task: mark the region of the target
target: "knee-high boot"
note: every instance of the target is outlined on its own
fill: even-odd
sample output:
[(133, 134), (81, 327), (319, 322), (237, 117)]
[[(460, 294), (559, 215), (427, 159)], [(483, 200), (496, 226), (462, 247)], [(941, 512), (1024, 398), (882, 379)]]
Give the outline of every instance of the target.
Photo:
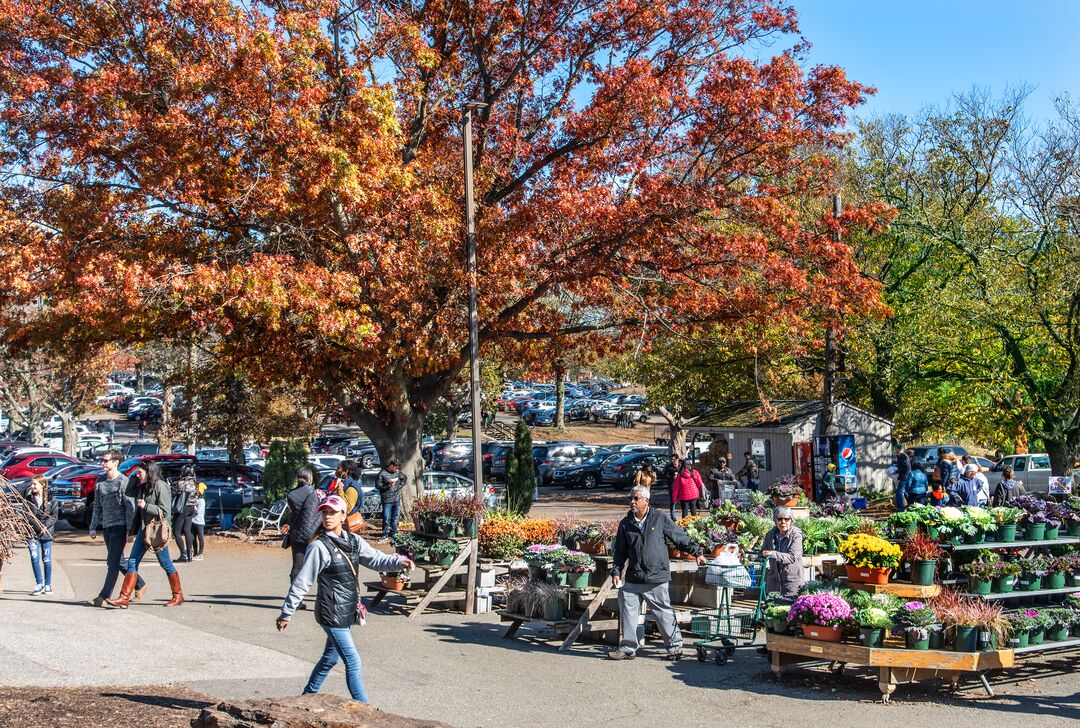
[(172, 599), (165, 604), (166, 607), (172, 607), (181, 605), (184, 601), (179, 575), (178, 573), (174, 573), (167, 576), (172, 592)]
[(114, 599), (107, 599), (106, 603), (112, 606), (126, 609), (129, 605), (138, 577), (137, 573), (132, 572), (125, 575), (120, 594), (118, 598)]

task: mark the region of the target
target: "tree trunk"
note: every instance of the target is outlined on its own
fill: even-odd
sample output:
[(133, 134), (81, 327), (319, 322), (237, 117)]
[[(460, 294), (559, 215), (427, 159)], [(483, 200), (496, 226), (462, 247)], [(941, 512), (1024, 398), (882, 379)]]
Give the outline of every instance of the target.
[(423, 432), (423, 413), (405, 404), (382, 419), (372, 413), (351, 407), (346, 412), (349, 419), (357, 423), (375, 446), (379, 454), (380, 462), (384, 465), (394, 458), (401, 464), (399, 471), (407, 476), (407, 487), (401, 492), (403, 517), (408, 511), (414, 498), (423, 492), (422, 476), (423, 466), (421, 451)]
[(1065, 438), (1056, 438), (1052, 439), (1043, 437), (1043, 442), (1051, 462), (1051, 471), (1052, 475), (1062, 476), (1066, 474), (1067, 470), (1071, 465), (1068, 447)]
[(555, 414), (553, 424), (554, 428), (560, 430), (565, 428), (565, 396), (566, 366), (560, 361), (556, 361), (555, 366), (556, 390), (556, 397)]
[(665, 420), (669, 429), (669, 447), (671, 454), (679, 456), (681, 458), (685, 458), (687, 454), (687, 434), (684, 427), (685, 423), (685, 419), (673, 413), (665, 406), (661, 406), (657, 411)]
[(134, 371), (135, 369), (135, 395), (142, 395), (144, 392), (144, 381), (142, 363), (135, 363)]
[(446, 440), (452, 440), (456, 436), (458, 427), (458, 418), (461, 414), (462, 408), (459, 404), (457, 398), (452, 398), (448, 403), (446, 407), (447, 424), (446, 427)]
[(164, 386), (162, 401), (162, 416), (159, 428), (158, 427), (157, 438), (160, 453), (171, 453), (174, 439), (174, 421), (172, 415), (172, 410), (174, 399), (173, 386)]
[(61, 412), (62, 431), (63, 447), (64, 452), (72, 456), (77, 456), (78, 434), (75, 425), (73, 413), (67, 412)]

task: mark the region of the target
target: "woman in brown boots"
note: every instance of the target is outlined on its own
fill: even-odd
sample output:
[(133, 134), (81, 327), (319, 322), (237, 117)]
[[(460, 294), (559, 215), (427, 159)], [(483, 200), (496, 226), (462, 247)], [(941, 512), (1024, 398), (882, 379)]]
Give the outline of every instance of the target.
[[(171, 488), (161, 475), (160, 468), (157, 462), (139, 462), (135, 474), (135, 481), (129, 485), (127, 494), (135, 500), (136, 511), (132, 527), (134, 542), (128, 558), (127, 568), (120, 595), (117, 599), (107, 601), (112, 606), (127, 608), (138, 579), (138, 568), (149, 547), (146, 541), (146, 527), (160, 517), (171, 524)], [(164, 606), (179, 606), (184, 600), (178, 573), (172, 561), (167, 538), (164, 547), (155, 553), (159, 564), (167, 575), (173, 596)]]

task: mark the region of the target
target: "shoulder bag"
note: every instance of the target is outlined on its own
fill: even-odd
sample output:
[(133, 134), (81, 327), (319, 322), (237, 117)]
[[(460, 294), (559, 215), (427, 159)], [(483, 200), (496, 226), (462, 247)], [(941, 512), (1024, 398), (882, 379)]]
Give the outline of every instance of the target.
[(156, 518), (144, 526), (144, 540), (148, 548), (156, 554), (162, 551), (168, 547), (172, 537), (171, 527), (168, 521), (159, 513)]
[[(336, 544), (332, 544), (342, 555), (345, 559), (354, 577), (356, 584), (357, 601), (354, 619), (354, 623), (363, 626), (366, 621), (366, 607), (363, 603), (360, 593), (360, 584), (357, 570), (349, 555)], [(326, 543), (331, 544), (328, 538)]]

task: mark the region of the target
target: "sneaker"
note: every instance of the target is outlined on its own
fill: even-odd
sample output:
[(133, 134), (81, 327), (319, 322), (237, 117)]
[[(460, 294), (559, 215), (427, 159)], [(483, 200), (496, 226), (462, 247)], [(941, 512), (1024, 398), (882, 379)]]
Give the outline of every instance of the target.
[(665, 654), (662, 659), (669, 661), (678, 661), (682, 659), (683, 653), (681, 649), (677, 650), (671, 651)]
[(389, 543), (390, 539), (385, 537), (379, 539), (376, 543), (378, 544), (382, 544)]
[(202, 561), (204, 557), (200, 554), (193, 556), (192, 559), (194, 561)]
[(636, 657), (634, 653), (623, 652), (625, 651), (618, 649), (616, 650), (612, 650), (607, 653), (609, 659), (616, 660), (632, 660)]
[(41, 595), (45, 593), (45, 586), (40, 584), (39, 584), (34, 591), (31, 592), (31, 595)]
[(53, 593), (53, 589), (50, 584), (50, 586), (45, 586), (43, 594), (44, 593), (45, 595), (49, 595)]

